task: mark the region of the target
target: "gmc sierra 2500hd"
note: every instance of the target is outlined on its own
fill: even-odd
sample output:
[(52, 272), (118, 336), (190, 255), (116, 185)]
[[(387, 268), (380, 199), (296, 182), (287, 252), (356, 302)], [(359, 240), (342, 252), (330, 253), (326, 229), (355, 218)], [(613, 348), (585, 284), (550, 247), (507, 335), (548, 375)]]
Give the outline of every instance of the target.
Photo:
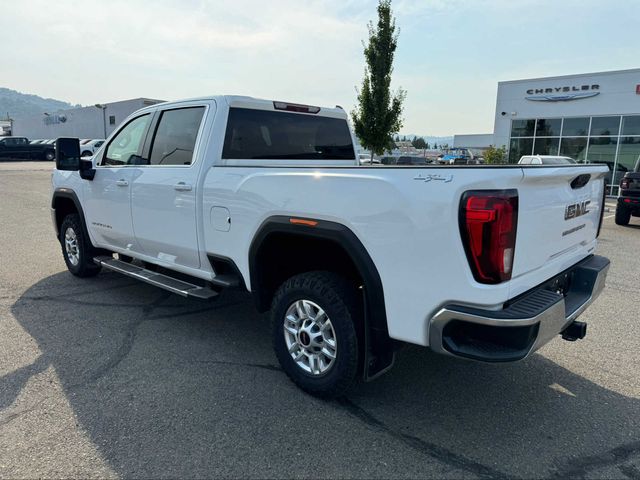
[(605, 165), (522, 166), (359, 166), (346, 114), (342, 108), (325, 108), (235, 96), (217, 96), (149, 106), (131, 115), (90, 160), (80, 158), (76, 139), (59, 139), (52, 191), (52, 217), (67, 267), (74, 276), (92, 276), (105, 267), (190, 298), (211, 299), (227, 286), (248, 289), (259, 311), (271, 310), (273, 347), (283, 369), (303, 390), (326, 398), (341, 394), (358, 375), (372, 380), (393, 364), (395, 347), (403, 341), (429, 347), (438, 353), (488, 362), (511, 362), (526, 357), (559, 334), (569, 341), (584, 337), (586, 325), (576, 319), (603, 289), (609, 261), (594, 254), (603, 213)]

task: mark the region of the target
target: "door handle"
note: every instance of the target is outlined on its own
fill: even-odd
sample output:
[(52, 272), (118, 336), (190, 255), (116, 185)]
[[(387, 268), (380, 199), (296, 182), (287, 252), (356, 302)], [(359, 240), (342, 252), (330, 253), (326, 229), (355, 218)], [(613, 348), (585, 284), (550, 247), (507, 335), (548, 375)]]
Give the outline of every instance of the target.
[(128, 181), (124, 179), (120, 179), (115, 182), (117, 186), (127, 186), (129, 185)]
[(174, 189), (177, 191), (190, 191), (192, 190), (192, 186), (184, 182), (180, 182), (174, 185)]

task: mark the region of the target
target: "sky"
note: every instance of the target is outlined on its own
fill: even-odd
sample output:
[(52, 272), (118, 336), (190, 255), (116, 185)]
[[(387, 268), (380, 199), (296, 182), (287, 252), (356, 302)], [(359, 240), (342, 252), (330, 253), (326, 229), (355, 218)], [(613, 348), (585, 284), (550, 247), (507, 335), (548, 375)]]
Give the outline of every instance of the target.
[[(363, 42), (367, 37), (367, 22), (376, 18), (376, 0), (55, 0), (20, 0), (0, 15), (3, 50), (0, 72), (0, 86), (84, 105), (141, 97), (169, 100), (216, 94), (237, 94), (323, 106), (340, 105), (351, 111), (364, 71)], [(402, 133), (428, 135), (493, 132), (497, 81), (639, 67), (637, 31), (640, 18), (640, 0), (536, 0), (393, 0), (392, 5), (400, 31), (392, 85), (407, 90)]]

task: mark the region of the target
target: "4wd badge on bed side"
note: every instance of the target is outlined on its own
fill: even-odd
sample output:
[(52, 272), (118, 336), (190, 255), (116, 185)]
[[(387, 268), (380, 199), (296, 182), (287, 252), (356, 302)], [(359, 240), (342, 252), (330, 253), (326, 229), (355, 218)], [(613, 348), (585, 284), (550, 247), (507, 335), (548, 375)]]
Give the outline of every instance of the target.
[(565, 220), (567, 220), (578, 217), (584, 215), (589, 212), (588, 207), (590, 201), (584, 201), (579, 203), (568, 205), (565, 210)]

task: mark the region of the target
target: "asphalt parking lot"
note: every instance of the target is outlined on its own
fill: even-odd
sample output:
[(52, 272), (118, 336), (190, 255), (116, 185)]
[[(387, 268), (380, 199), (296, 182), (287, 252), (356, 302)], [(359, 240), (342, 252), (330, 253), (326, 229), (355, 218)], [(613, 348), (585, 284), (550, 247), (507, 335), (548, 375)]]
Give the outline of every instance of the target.
[(640, 219), (634, 218), (630, 227), (615, 226), (612, 211), (606, 214), (598, 252), (612, 261), (606, 290), (581, 318), (589, 323), (589, 333), (583, 341), (571, 343), (557, 339), (523, 362), (506, 365), (487, 365), (440, 357), (416, 346), (401, 350), (395, 369), (375, 382), (356, 385), (345, 398), (327, 403), (301, 393), (280, 370), (270, 345), (267, 316), (255, 313), (246, 293), (226, 292), (212, 305), (190, 301), (108, 271), (92, 279), (77, 279), (66, 271), (59, 245), (54, 238), (49, 213), (50, 163), (0, 163), (0, 478), (83, 477), (422, 478), (640, 478)]

